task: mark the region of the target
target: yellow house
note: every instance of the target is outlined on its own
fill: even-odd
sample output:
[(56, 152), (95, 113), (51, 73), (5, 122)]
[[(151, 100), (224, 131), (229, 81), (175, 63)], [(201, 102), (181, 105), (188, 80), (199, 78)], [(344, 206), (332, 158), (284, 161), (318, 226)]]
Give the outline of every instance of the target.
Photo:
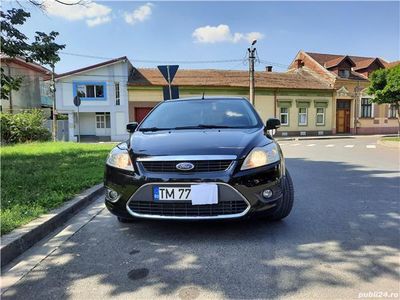
[(335, 90), (332, 105), (332, 118), (334, 121), (332, 127), (332, 132), (340, 134), (364, 134), (397, 133), (397, 117), (395, 108), (388, 105), (381, 105), (375, 104), (370, 100), (374, 97), (366, 93), (369, 83), (368, 76), (375, 70), (388, 67), (390, 64), (381, 58), (315, 53), (300, 51), (290, 65), (289, 70), (295, 70), (301, 68), (315, 73), (333, 86)]
[[(335, 125), (333, 110), (334, 90), (333, 85), (318, 77), (316, 73), (301, 68), (285, 73), (280, 73), (267, 71), (255, 73), (255, 101), (254, 106), (264, 121), (271, 117), (276, 117), (280, 119), (282, 124), (278, 134), (284, 136), (311, 135), (324, 135), (331, 134)], [(179, 97), (201, 97), (204, 93), (206, 97), (215, 96), (240, 96), (248, 98), (249, 94), (249, 76), (247, 71), (207, 70), (179, 70), (173, 82), (174, 85), (179, 87)], [(165, 80), (157, 69), (134, 69), (128, 84), (129, 116), (130, 121), (140, 122), (153, 107), (163, 99), (163, 88), (166, 84)]]

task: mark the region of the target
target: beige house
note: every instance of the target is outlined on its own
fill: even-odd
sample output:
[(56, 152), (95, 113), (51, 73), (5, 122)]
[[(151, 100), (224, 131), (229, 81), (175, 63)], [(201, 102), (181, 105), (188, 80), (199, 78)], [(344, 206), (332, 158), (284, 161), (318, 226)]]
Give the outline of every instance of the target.
[[(283, 136), (306, 135), (324, 135), (331, 134), (334, 127), (333, 108), (334, 92), (333, 85), (318, 77), (318, 73), (301, 68), (291, 70), (286, 73), (280, 73), (267, 71), (255, 73), (255, 101), (254, 106), (264, 121), (271, 117), (276, 117), (280, 119), (282, 124), (278, 134)], [(247, 71), (207, 70), (179, 70), (173, 82), (174, 85), (179, 87), (179, 97), (201, 97), (203, 93), (207, 96), (240, 96), (248, 98), (249, 94), (249, 77)], [(166, 84), (165, 80), (157, 69), (135, 69), (128, 82), (129, 120), (140, 122), (153, 107), (163, 99), (163, 88)]]
[(294, 70), (300, 67), (306, 70), (314, 72), (333, 86), (335, 90), (332, 105), (332, 118), (334, 121), (332, 127), (332, 132), (340, 134), (364, 134), (397, 133), (397, 117), (395, 108), (388, 105), (378, 105), (371, 102), (372, 96), (366, 93), (369, 82), (368, 78), (371, 73), (376, 70), (382, 68), (390, 67), (389, 62), (377, 57), (368, 57), (315, 53), (300, 51), (290, 65), (289, 70)]

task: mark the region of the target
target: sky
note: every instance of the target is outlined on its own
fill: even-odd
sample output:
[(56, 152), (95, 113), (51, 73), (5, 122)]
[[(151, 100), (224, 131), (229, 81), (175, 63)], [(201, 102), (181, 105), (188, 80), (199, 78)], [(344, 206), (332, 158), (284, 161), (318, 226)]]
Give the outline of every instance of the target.
[[(67, 44), (56, 67), (56, 72), (60, 73), (101, 62), (109, 58), (127, 56), (134, 66), (153, 68), (160, 64), (179, 62), (180, 68), (185, 69), (197, 68), (240, 69), (248, 69), (245, 59), (251, 40), (257, 39), (256, 46), (259, 60), (256, 64), (256, 70), (264, 70), (266, 65), (273, 65), (275, 71), (284, 71), (300, 50), (326, 53), (381, 57), (389, 61), (399, 60), (400, 56), (400, 15), (400, 2), (223, 2), (182, 2), (86, 1), (84, 6), (63, 6), (49, 0), (45, 0), (46, 13), (26, 2), (22, 2), (23, 7), (31, 13), (31, 17), (21, 29), (29, 38), (33, 37), (35, 31), (49, 32), (53, 30), (60, 33), (58, 42)], [(5, 9), (19, 6), (14, 2), (2, 3)]]

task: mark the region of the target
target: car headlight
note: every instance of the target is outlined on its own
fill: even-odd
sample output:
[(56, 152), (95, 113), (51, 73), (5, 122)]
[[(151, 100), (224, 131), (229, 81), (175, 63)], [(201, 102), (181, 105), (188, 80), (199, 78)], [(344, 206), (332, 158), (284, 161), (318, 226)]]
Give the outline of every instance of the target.
[(241, 170), (245, 170), (249, 169), (263, 166), (276, 162), (280, 160), (280, 156), (279, 152), (275, 143), (271, 143), (267, 145), (262, 147), (255, 147), (248, 155), (245, 159), (241, 167)]
[(130, 171), (134, 171), (132, 162), (128, 153), (128, 149), (127, 145), (124, 143), (115, 147), (110, 153), (107, 159), (107, 164), (114, 167)]

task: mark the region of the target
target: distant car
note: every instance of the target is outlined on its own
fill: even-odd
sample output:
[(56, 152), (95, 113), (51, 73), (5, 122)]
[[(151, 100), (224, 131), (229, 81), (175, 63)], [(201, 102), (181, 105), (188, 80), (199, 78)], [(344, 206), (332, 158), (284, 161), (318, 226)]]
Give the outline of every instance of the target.
[(164, 101), (157, 105), (140, 124), (130, 123), (127, 128), (131, 135), (129, 140), (116, 146), (109, 155), (105, 167), (106, 206), (122, 223), (138, 218), (199, 220), (208, 219), (230, 219), (256, 215), (262, 216), (272, 220), (278, 220), (288, 216), (292, 208), (294, 197), (293, 183), (286, 168), (282, 151), (268, 131), (278, 129), (281, 122), (277, 119), (269, 119), (264, 127), (261, 119), (251, 104), (244, 98), (190, 98)]

